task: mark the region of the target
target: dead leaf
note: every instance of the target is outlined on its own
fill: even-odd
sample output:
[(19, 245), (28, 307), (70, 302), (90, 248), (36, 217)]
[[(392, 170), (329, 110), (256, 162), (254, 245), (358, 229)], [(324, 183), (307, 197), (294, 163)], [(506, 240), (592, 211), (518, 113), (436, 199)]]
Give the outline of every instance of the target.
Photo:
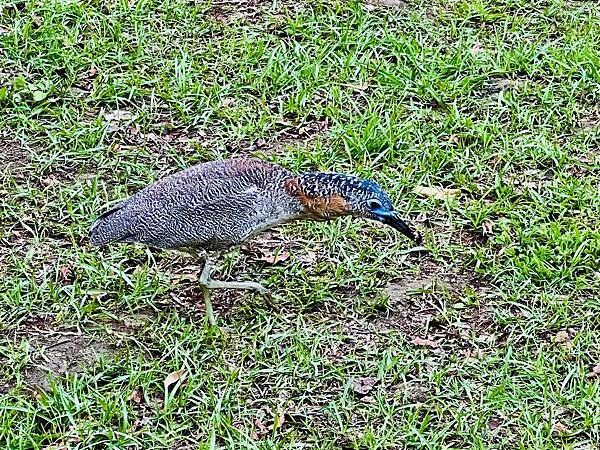
[(45, 185), (50, 187), (61, 184), (59, 183), (61, 182), (57, 179), (55, 175), (49, 175), (49, 176), (43, 179), (41, 183)]
[(276, 264), (280, 262), (286, 261), (290, 256), (290, 254), (284, 251), (280, 252), (274, 253), (268, 254), (259, 258), (258, 259), (258, 260), (267, 262), (267, 263), (275, 265)]
[(354, 392), (360, 395), (366, 395), (372, 391), (378, 380), (374, 377), (363, 377), (354, 379), (352, 384), (352, 388)]
[(46, 396), (45, 392), (40, 388), (36, 386), (31, 390), (31, 394), (34, 400), (35, 399), (36, 401), (40, 401), (47, 397)]
[(140, 419), (136, 419), (129, 429), (130, 432), (134, 432), (138, 430), (144, 426), (150, 424), (152, 420), (148, 417), (145, 416)]
[(141, 387), (136, 387), (132, 392), (129, 397), (128, 400), (132, 401), (135, 403), (139, 404), (142, 402), (143, 398), (143, 392)]
[(258, 429), (257, 438), (260, 436), (265, 435), (269, 433), (269, 430), (262, 420), (260, 418), (256, 418), (255, 423), (255, 424)]
[(600, 375), (600, 364), (597, 364), (592, 370), (592, 371), (587, 374), (586, 375), (586, 379), (590, 380), (596, 378)]
[(134, 121), (137, 117), (137, 115), (127, 110), (116, 110), (104, 114), (104, 118), (108, 125), (108, 131), (116, 131), (119, 127), (121, 123)]
[(509, 88), (515, 87), (519, 84), (515, 81), (503, 78), (491, 78), (484, 82), (483, 88), (490, 93), (497, 93), (505, 90)]
[(459, 194), (460, 190), (458, 189), (453, 189), (438, 187), (418, 186), (414, 188), (413, 192), (422, 196), (442, 200), (455, 198)]
[(183, 368), (179, 370), (171, 373), (164, 379), (164, 385), (165, 391), (168, 391), (169, 387), (178, 382), (184, 383), (183, 382), (187, 376), (187, 371)]
[(562, 343), (570, 341), (570, 337), (567, 331), (561, 330), (556, 333), (556, 334), (554, 338), (554, 342), (557, 343)]
[(430, 339), (425, 339), (418, 337), (416, 337), (412, 339), (411, 343), (415, 345), (422, 346), (426, 346), (434, 348), (436, 348), (440, 345), (438, 343)]
[(502, 425), (502, 421), (500, 419), (494, 418), (490, 418), (488, 421), (488, 429), (491, 431), (495, 430), (497, 428), (501, 425)]
[(132, 120), (137, 117), (135, 114), (127, 110), (115, 110), (104, 114), (105, 119), (110, 122), (119, 122)]
[(484, 221), (482, 224), (482, 232), (484, 236), (492, 234), (493, 228), (493, 226), (491, 222), (489, 221)]
[(43, 21), (42, 17), (34, 13), (31, 13), (31, 18), (34, 24), (38, 27), (39, 27), (42, 25)]
[(285, 422), (285, 414), (284, 410), (281, 407), (277, 409), (277, 413), (274, 418), (273, 429), (281, 428)]
[(63, 266), (59, 268), (59, 271), (61, 279), (64, 282), (68, 282), (70, 279), (72, 273), (70, 268), (65, 266)]
[(483, 52), (485, 49), (483, 45), (481, 43), (477, 42), (471, 47), (471, 53), (473, 54), (477, 54)]
[(570, 434), (572, 431), (567, 425), (563, 424), (559, 421), (556, 421), (553, 425), (552, 430), (553, 428), (553, 432), (561, 433), (566, 434)]
[(299, 259), (301, 263), (305, 264), (311, 267), (315, 266), (318, 260), (318, 255), (316, 252), (312, 251), (306, 251), (304, 252), (303, 252)]
[(406, 5), (406, 1), (404, 0), (368, 0), (366, 5), (368, 9), (372, 9), (368, 7), (388, 7), (397, 8)]
[(257, 148), (264, 148), (267, 144), (267, 143), (266, 139), (262, 138), (258, 138), (254, 143), (253, 145)]
[(225, 108), (233, 106), (236, 102), (236, 99), (233, 97), (227, 97), (221, 101), (221, 107)]
[(427, 214), (428, 213), (422, 212), (418, 214), (416, 218), (413, 219), (414, 222), (419, 223), (424, 223), (429, 221), (429, 218)]

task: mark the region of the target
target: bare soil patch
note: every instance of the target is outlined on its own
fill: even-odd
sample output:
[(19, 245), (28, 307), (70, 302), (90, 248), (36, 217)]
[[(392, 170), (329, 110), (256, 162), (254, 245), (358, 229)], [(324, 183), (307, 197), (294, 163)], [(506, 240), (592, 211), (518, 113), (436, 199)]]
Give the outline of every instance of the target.
[(207, 13), (209, 17), (219, 22), (226, 23), (241, 21), (256, 24), (264, 21), (266, 12), (276, 13), (285, 8), (297, 8), (301, 6), (300, 2), (296, 3), (292, 2), (277, 2), (275, 11), (273, 2), (268, 0), (242, 0), (238, 1), (232, 0), (219, 0), (211, 2), (211, 7)]
[(381, 321), (387, 327), (401, 331), (414, 346), (436, 349), (449, 344), (457, 348), (472, 347), (473, 342), (489, 343), (500, 339), (494, 322), (492, 309), (485, 301), (495, 292), (495, 288), (486, 284), (478, 275), (472, 272), (445, 268), (429, 260), (424, 260), (420, 265), (420, 274), (390, 281), (383, 290), (383, 294), (389, 299), (389, 315)]
[(306, 148), (310, 146), (318, 137), (323, 137), (330, 126), (327, 118), (320, 120), (317, 119), (296, 125), (289, 125), (279, 131), (271, 136), (257, 139), (253, 141), (234, 141), (226, 142), (225, 146), (228, 151), (237, 156), (243, 156), (258, 152), (268, 155), (275, 155), (282, 156), (286, 154), (289, 148), (298, 146)]
[[(50, 388), (52, 379), (60, 378), (69, 374), (80, 373), (97, 363), (100, 358), (110, 356), (114, 349), (105, 341), (100, 341), (92, 336), (84, 334), (79, 331), (75, 331), (58, 328), (49, 318), (35, 318), (28, 321), (9, 333), (15, 341), (20, 342), (27, 341), (29, 346), (28, 362), (24, 372), (25, 380), (30, 386), (45, 390)], [(7, 387), (11, 385), (11, 381), (7, 380)]]
[(0, 176), (4, 173), (8, 173), (14, 176), (24, 171), (25, 168), (30, 160), (30, 152), (17, 141), (6, 137), (0, 133)]

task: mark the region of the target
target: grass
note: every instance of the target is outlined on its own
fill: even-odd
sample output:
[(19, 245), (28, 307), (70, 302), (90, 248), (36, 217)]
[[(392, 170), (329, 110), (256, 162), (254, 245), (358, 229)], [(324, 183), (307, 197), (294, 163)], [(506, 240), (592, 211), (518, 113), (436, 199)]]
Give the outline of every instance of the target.
[[(600, 363), (600, 209), (599, 190), (600, 9), (593, 1), (507, 0), (412, 1), (385, 6), (342, 1), (229, 3), (169, 0), (57, 1), (4, 2), (0, 6), (0, 357), (0, 440), (9, 449), (115, 448), (441, 448), (596, 449), (600, 444), (600, 378), (589, 373)], [(141, 247), (117, 246), (103, 252), (87, 245), (87, 229), (108, 202), (125, 197), (159, 177), (195, 163), (237, 154), (253, 154), (296, 170), (323, 169), (351, 172), (376, 179), (388, 189), (400, 210), (425, 233), (427, 252), (414, 252), (402, 237), (373, 223), (345, 220), (290, 225), (224, 257), (220, 277), (262, 279), (277, 296), (274, 308), (258, 297), (228, 292), (214, 300), (219, 322), (231, 331), (225, 337), (206, 326), (194, 277), (198, 262), (173, 253), (153, 253)], [(413, 194), (416, 185), (460, 189), (455, 199), (437, 200)], [(183, 367), (188, 377), (165, 395), (164, 377)], [(282, 250), (290, 258), (274, 266), (259, 259)]]

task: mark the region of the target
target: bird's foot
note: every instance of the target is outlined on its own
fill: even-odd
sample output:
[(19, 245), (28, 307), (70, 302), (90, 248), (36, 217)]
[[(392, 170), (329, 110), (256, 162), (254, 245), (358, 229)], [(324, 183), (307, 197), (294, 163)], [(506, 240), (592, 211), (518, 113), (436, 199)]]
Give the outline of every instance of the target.
[(206, 279), (206, 276), (201, 276), (201, 287), (203, 291), (205, 304), (206, 316), (210, 326), (218, 328), (222, 334), (227, 335), (221, 328), (216, 325), (216, 321), (210, 297), (210, 290), (217, 289), (235, 289), (252, 290), (264, 296), (271, 307), (273, 307), (271, 292), (265, 287), (258, 283), (249, 281), (239, 282), (241, 281), (228, 281), (228, 282), (210, 279)]
[(265, 287), (258, 283), (249, 281), (245, 282), (232, 281), (228, 282), (213, 280), (208, 280), (205, 286), (209, 289), (236, 289), (251, 290), (255, 291), (268, 298), (272, 298), (270, 291)]

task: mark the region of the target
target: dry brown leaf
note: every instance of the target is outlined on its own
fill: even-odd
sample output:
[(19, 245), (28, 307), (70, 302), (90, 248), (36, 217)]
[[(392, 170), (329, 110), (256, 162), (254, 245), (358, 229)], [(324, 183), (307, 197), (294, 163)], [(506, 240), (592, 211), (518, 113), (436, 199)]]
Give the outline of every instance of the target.
[(268, 254), (262, 257), (258, 258), (258, 260), (268, 262), (266, 263), (273, 264), (273, 265), (287, 260), (290, 256), (290, 254), (284, 251), (276, 253)]
[(128, 399), (133, 402), (139, 404), (142, 402), (143, 398), (143, 392), (141, 387), (136, 387), (132, 392), (129, 397)]
[(553, 424), (553, 432), (568, 434), (572, 432), (572, 431), (567, 425), (563, 424), (559, 421), (558, 421)]
[(437, 187), (418, 186), (414, 188), (413, 192), (420, 195), (427, 197), (441, 200), (446, 199), (450, 199), (454, 198), (459, 194), (460, 190), (458, 189), (453, 189)]
[(191, 283), (197, 282), (199, 274), (188, 273), (184, 273), (180, 275), (178, 275), (172, 278), (174, 284), (179, 284), (185, 282), (193, 282)]
[(221, 102), (221, 107), (225, 108), (228, 107), (232, 106), (236, 103), (236, 99), (233, 97), (226, 97), (228, 98), (224, 98)]
[(119, 122), (133, 120), (137, 117), (135, 114), (130, 111), (126, 110), (115, 110), (104, 114), (105, 119), (109, 122)]
[(353, 379), (352, 387), (354, 392), (360, 395), (365, 395), (372, 391), (378, 380), (374, 377), (364, 377), (360, 378)]
[(277, 413), (274, 418), (273, 429), (281, 428), (285, 422), (285, 413), (281, 407), (277, 409)]
[(597, 378), (600, 374), (600, 364), (597, 364), (592, 370), (592, 371), (587, 374), (586, 375), (586, 379), (590, 380), (593, 379)]
[(483, 45), (481, 43), (477, 42), (472, 46), (471, 51), (472, 54), (477, 54), (483, 52), (485, 49)]
[(440, 345), (438, 343), (430, 339), (425, 339), (418, 337), (416, 337), (412, 339), (411, 343), (415, 345), (422, 346), (426, 346), (434, 348), (436, 348)]
[(32, 397), (36, 400), (39, 401), (45, 398), (45, 394), (43, 390), (42, 391), (39, 387), (35, 387), (31, 392)]
[(256, 418), (255, 423), (255, 424), (258, 429), (258, 430), (257, 436), (260, 436), (265, 435), (269, 433), (269, 430), (262, 420), (260, 418)]
[(137, 115), (127, 110), (116, 110), (104, 114), (104, 118), (108, 124), (107, 131), (116, 131), (119, 127), (121, 123), (134, 121), (137, 117)]
[(42, 180), (42, 183), (46, 186), (53, 186), (61, 184), (61, 183), (54, 175), (50, 175)]
[(502, 425), (502, 421), (500, 419), (496, 418), (490, 418), (488, 421), (488, 429), (491, 431), (495, 430), (497, 428), (501, 425)]
[(165, 391), (168, 391), (169, 387), (178, 382), (182, 382), (186, 379), (187, 375), (187, 371), (183, 368), (179, 370), (171, 373), (164, 379), (164, 383)]
[(488, 221), (484, 221), (482, 224), (482, 232), (484, 236), (492, 234), (493, 228), (492, 222)]
[(140, 419), (136, 419), (129, 429), (129, 432), (134, 432), (138, 430), (142, 427), (142, 420)]
[(396, 8), (407, 5), (405, 0), (367, 0), (367, 9), (372, 9), (368, 6), (375, 7), (389, 7)]
[(556, 334), (554, 338), (554, 342), (557, 343), (562, 343), (570, 341), (570, 337), (568, 332), (563, 330), (559, 330)]
[(39, 27), (42, 25), (43, 21), (42, 17), (34, 13), (31, 13), (31, 18), (34, 24)]
[(65, 266), (59, 268), (60, 278), (61, 276), (61, 281), (66, 282), (67, 282), (70, 280), (71, 276), (72, 273), (70, 268)]
[(130, 433), (138, 430), (144, 426), (150, 424), (152, 420), (148, 417), (144, 416), (140, 419), (136, 419), (129, 429)]

